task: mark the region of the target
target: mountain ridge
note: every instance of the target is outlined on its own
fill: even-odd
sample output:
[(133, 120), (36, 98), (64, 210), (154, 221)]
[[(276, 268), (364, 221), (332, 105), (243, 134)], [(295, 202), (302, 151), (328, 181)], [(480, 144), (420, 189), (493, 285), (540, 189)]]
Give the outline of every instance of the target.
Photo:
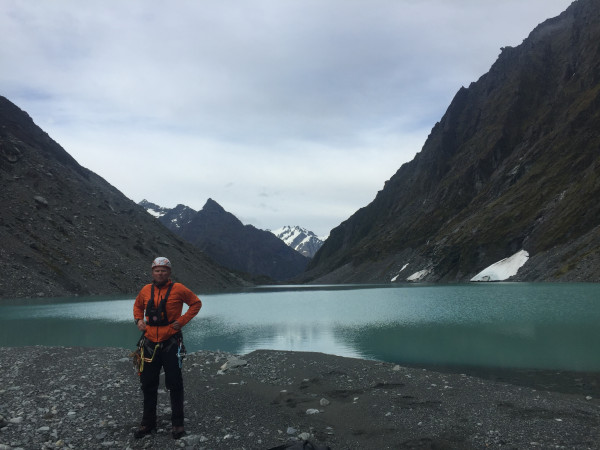
[(466, 281), (485, 267), (524, 249), (532, 255), (514, 279), (534, 281), (598, 281), (600, 264), (598, 241), (600, 233), (598, 194), (600, 136), (598, 130), (600, 103), (600, 50), (596, 44), (600, 39), (600, 2), (596, 0), (578, 0), (559, 16), (539, 24), (517, 48), (505, 47), (489, 71), (468, 87), (459, 89), (443, 117), (433, 128), (422, 149), (413, 160), (401, 166), (370, 204), (360, 209), (335, 229), (311, 262), (303, 280), (317, 282), (387, 282), (400, 273), (401, 282), (420, 271), (428, 273), (422, 280), (436, 282)]
[(245, 225), (236, 217), (227, 211), (210, 197), (201, 210), (196, 211), (182, 204), (173, 209), (163, 208), (145, 200), (139, 203), (148, 210), (162, 223), (183, 239), (201, 249), (216, 261), (229, 269), (249, 274), (254, 277), (267, 277), (277, 282), (291, 279), (300, 275), (307, 266), (309, 259), (288, 246), (269, 231), (261, 230), (251, 225)]
[(150, 263), (157, 256), (168, 256), (174, 264), (174, 278), (197, 290), (226, 289), (250, 285), (247, 281), (214, 263), (202, 252), (177, 237), (149, 216), (144, 209), (129, 199), (98, 175), (82, 166), (45, 132), (38, 127), (30, 116), (4, 97), (0, 97), (0, 198), (3, 208), (0, 218), (0, 257), (5, 264), (0, 284), (0, 298), (6, 298), (133, 294), (150, 281)]

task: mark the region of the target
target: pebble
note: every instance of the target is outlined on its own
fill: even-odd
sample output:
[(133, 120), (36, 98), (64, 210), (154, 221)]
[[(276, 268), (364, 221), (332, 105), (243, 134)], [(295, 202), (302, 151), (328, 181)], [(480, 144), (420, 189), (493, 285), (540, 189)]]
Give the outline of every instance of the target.
[[(399, 438), (412, 442), (424, 441), (442, 445), (435, 434), (445, 429), (455, 429), (457, 441), (445, 445), (462, 443), (471, 448), (527, 448), (532, 441), (540, 448), (594, 448), (600, 433), (588, 425), (600, 417), (599, 402), (586, 392), (577, 397), (542, 391), (532, 394), (523, 388), (488, 382), (462, 374), (441, 376), (437, 373), (405, 368), (392, 371), (392, 365), (322, 356), (299, 355), (276, 351), (252, 353), (243, 359), (221, 352), (198, 352), (187, 356), (184, 366), (186, 381), (186, 430), (190, 434), (175, 442), (171, 437), (169, 396), (161, 376), (158, 432), (139, 440), (133, 439), (132, 432), (138, 425), (141, 412), (141, 396), (138, 376), (134, 372), (126, 349), (90, 349), (55, 347), (28, 347), (24, 349), (0, 348), (0, 449), (161, 449), (217, 450), (270, 448), (301, 440), (326, 439), (331, 448), (368, 448), (368, 434), (385, 426), (389, 431), (389, 443), (382, 448), (392, 448)], [(219, 377), (216, 372), (226, 362), (238, 359), (246, 364), (230, 367)], [(327, 413), (332, 401), (342, 412), (343, 419)], [(357, 424), (367, 435), (351, 434)], [(293, 361), (302, 361), (302, 367), (293, 372)]]

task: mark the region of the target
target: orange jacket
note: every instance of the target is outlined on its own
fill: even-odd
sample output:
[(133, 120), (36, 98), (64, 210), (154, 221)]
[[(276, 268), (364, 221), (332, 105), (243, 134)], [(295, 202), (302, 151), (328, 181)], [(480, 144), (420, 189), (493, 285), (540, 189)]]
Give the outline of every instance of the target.
[[(201, 300), (190, 290), (181, 283), (175, 283), (168, 297), (165, 309), (169, 322), (177, 321), (182, 327), (188, 323), (198, 313), (201, 308), (202, 304)], [(172, 324), (164, 326), (153, 326), (146, 324), (145, 337), (154, 342), (164, 342), (179, 331), (173, 328)], [(144, 319), (146, 307), (150, 299), (152, 284), (148, 284), (142, 288), (135, 300), (133, 308), (134, 319)], [(174, 283), (170, 280), (164, 286), (160, 287), (155, 286), (154, 291), (154, 303), (157, 307), (166, 294), (169, 285)], [(183, 307), (184, 303), (188, 305), (188, 309), (184, 315), (182, 315)]]

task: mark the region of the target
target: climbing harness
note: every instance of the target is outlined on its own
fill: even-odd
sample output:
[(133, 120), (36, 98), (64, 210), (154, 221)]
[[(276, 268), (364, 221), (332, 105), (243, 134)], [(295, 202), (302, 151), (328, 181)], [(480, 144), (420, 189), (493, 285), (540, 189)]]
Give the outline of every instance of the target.
[[(146, 346), (146, 340), (143, 334), (138, 342), (136, 350), (130, 355), (133, 359), (134, 368), (140, 376), (144, 369), (144, 363), (152, 363), (158, 351), (163, 351), (168, 352), (175, 343), (178, 345), (177, 350), (178, 366), (182, 369), (183, 359), (186, 357), (187, 353), (183, 340), (183, 336), (180, 331), (178, 334), (171, 337), (168, 341), (155, 344), (153, 349)], [(150, 353), (149, 349), (152, 349), (152, 356), (148, 357), (145, 355)]]

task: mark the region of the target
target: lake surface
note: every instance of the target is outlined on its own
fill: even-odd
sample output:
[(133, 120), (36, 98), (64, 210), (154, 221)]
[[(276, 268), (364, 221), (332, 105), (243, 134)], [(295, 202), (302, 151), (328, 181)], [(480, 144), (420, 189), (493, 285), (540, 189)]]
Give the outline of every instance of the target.
[[(245, 354), (257, 349), (313, 351), (406, 364), (558, 369), (600, 372), (600, 284), (477, 283), (462, 285), (281, 286), (256, 288), (247, 292), (200, 295), (204, 305), (199, 314), (183, 329), (187, 350), (220, 350), (237, 354)], [(0, 300), (0, 346), (44, 345), (77, 346), (113, 346), (133, 349), (139, 335), (132, 319), (133, 298), (88, 297), (64, 299)]]

